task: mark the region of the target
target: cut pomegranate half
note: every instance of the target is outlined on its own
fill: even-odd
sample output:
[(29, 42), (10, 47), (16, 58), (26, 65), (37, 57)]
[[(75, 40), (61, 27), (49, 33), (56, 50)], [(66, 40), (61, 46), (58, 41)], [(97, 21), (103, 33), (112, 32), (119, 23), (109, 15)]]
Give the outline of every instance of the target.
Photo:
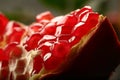
[[(99, 78), (108, 77), (110, 74), (117, 66), (120, 62), (119, 58), (120, 54), (120, 44), (117, 37), (115, 32), (112, 26), (108, 20), (107, 18), (92, 11), (90, 7), (85, 7), (79, 10), (73, 11), (72, 13), (64, 16), (58, 21), (55, 22), (58, 24), (54, 25), (53, 26), (53, 27), (56, 26), (56, 29), (53, 29), (54, 33), (46, 33), (46, 35), (44, 33), (44, 36), (49, 35), (54, 35), (52, 36), (56, 37), (52, 44), (49, 47), (48, 51), (45, 52), (43, 58), (44, 69), (42, 73), (39, 73), (39, 77), (36, 79), (43, 80), (68, 80), (66, 79), (78, 80), (82, 78), (89, 78), (93, 79), (94, 77)], [(77, 22), (75, 18), (72, 18), (71, 18), (71, 14), (75, 14), (80, 17), (75, 17), (77, 18)], [(52, 41), (48, 38), (45, 42), (47, 42)], [(67, 42), (69, 44), (63, 43), (61, 43), (61, 41)], [(49, 30), (46, 31), (51, 31), (52, 27), (51, 26)], [(68, 37), (66, 38), (62, 38), (62, 36)], [(60, 21), (66, 21), (64, 22), (58, 22)], [(33, 76), (33, 78), (36, 78), (36, 76)], [(84, 13), (85, 10), (89, 10), (85, 12)], [(70, 19), (69, 21), (66, 19)], [(73, 22), (71, 19), (72, 19), (74, 20)], [(46, 28), (46, 27), (47, 26), (43, 27)], [(39, 49), (42, 50), (42, 49), (43, 48)], [(67, 55), (67, 56), (64, 55), (68, 54)], [(57, 37), (56, 35), (57, 33)]]
[(117, 66), (120, 62), (120, 43), (114, 30), (108, 19), (106, 17), (95, 12), (94, 13), (90, 6), (86, 6), (81, 9), (78, 9), (67, 14), (61, 16), (55, 17), (49, 12), (45, 12), (40, 14), (36, 16), (36, 21), (31, 24), (27, 27), (18, 22), (12, 21), (8, 21), (6, 17), (3, 16), (5, 15), (0, 14), (0, 29), (4, 30), (0, 33), (0, 80), (66, 80), (70, 79), (75, 80), (80, 80), (84, 78), (84, 80), (96, 79), (96, 80), (100, 79), (103, 80), (104, 78), (108, 78), (111, 73)]
[(96, 27), (98, 28), (94, 30), (90, 33), (82, 38), (80, 42), (75, 46), (71, 49), (71, 53), (70, 54), (64, 63), (60, 68), (55, 71), (51, 73), (49, 73), (40, 79), (41, 80), (61, 80), (61, 79), (65, 80), (70, 79), (75, 80), (73, 79), (78, 80), (83, 79), (87, 80), (92, 79), (99, 80), (108, 79), (108, 78), (113, 70), (117, 67), (120, 62), (119, 58), (120, 54), (120, 44), (114, 31), (113, 28), (106, 17), (105, 17), (101, 23)]

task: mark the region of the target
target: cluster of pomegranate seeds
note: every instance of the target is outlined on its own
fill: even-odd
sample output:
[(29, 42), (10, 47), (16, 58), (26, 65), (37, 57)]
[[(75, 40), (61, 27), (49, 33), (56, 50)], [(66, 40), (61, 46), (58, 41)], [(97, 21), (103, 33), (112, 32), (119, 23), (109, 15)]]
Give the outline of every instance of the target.
[[(32, 74), (36, 74), (40, 72), (42, 68), (45, 68), (45, 70), (50, 71), (55, 69), (60, 66), (65, 59), (68, 55), (69, 54), (72, 47), (79, 42), (82, 37), (88, 33), (89, 33), (90, 30), (95, 27), (98, 23), (99, 14), (94, 12), (93, 12), (91, 8), (87, 6), (84, 7), (84, 8), (76, 10), (70, 13), (63, 16), (54, 17), (51, 13), (47, 11), (36, 16), (36, 21), (33, 23), (27, 26), (30, 26), (28, 27), (18, 22), (14, 21), (9, 21), (4, 15), (0, 13), (0, 59), (0, 72), (4, 66), (3, 67), (4, 62), (7, 62), (7, 65), (4, 65), (8, 68), (8, 72), (9, 73), (3, 72), (7, 74), (10, 73), (9, 75), (9, 79), (11, 79), (11, 75), (16, 79), (21, 76), (22, 76), (22, 79), (27, 78), (23, 75), (29, 74), (29, 76), (32, 76)], [(0, 77), (2, 80), (1, 76), (5, 75), (4, 74), (0, 74)], [(33, 69), (29, 71), (29, 68)], [(23, 65), (23, 67), (19, 67), (22, 65)], [(32, 67), (27, 67), (30, 66)]]
[[(41, 53), (38, 56), (39, 60), (41, 56), (42, 61), (40, 61), (42, 65), (47, 71), (55, 69), (62, 63), (69, 53), (71, 48), (72, 47), (77, 43), (78, 43), (83, 36), (88, 33), (89, 33), (89, 29), (90, 30), (97, 25), (98, 21), (99, 14), (93, 12), (91, 8), (87, 6), (85, 7), (77, 10), (63, 16), (53, 17), (53, 15), (49, 12), (42, 13), (38, 15), (37, 14), (36, 21), (38, 21), (32, 24), (32, 28), (30, 27), (34, 32), (30, 36), (25, 43), (25, 47), (28, 51), (33, 50), (40, 50)], [(36, 61), (34, 64), (36, 65)], [(37, 67), (36, 70), (38, 70)]]

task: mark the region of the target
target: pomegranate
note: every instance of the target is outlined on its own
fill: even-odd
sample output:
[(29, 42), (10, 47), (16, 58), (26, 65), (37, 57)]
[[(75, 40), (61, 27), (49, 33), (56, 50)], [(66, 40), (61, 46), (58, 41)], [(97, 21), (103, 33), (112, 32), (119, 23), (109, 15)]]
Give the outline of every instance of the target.
[(14, 21), (10, 21), (2, 14), (0, 14), (0, 27), (4, 31), (0, 32), (0, 80), (66, 80), (70, 79), (75, 80), (79, 80), (83, 78), (86, 79), (92, 79), (96, 78), (97, 80), (101, 78), (108, 78), (112, 71), (117, 67), (120, 62), (119, 58), (120, 54), (120, 43), (114, 30), (112, 26), (106, 16), (101, 15), (98, 13), (93, 11), (91, 7), (90, 6), (86, 6), (84, 7), (76, 10), (69, 13), (65, 15), (54, 17), (52, 13), (48, 11), (37, 15), (36, 17), (36, 21), (29, 25), (24, 25), (19, 22)]

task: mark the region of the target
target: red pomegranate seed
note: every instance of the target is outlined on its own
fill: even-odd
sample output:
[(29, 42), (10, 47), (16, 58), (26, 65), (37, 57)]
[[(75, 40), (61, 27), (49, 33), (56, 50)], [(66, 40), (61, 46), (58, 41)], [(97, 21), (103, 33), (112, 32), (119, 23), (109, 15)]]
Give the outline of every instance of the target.
[(45, 69), (48, 71), (55, 69), (60, 65), (61, 61), (62, 60), (64, 59), (60, 59), (58, 56), (58, 58), (53, 56), (51, 52), (48, 53), (46, 53), (43, 58), (44, 64)]
[(36, 16), (36, 20), (37, 22), (41, 22), (43, 20), (50, 20), (54, 17), (51, 12), (47, 11), (42, 13), (41, 13)]
[(56, 23), (54, 22), (50, 22), (52, 23), (48, 23), (43, 29), (40, 33), (44, 35), (54, 35), (56, 30)]
[(36, 49), (38, 47), (38, 43), (39, 41), (42, 37), (43, 36), (38, 33), (36, 33), (34, 34), (29, 37), (24, 45), (25, 45), (25, 49), (29, 51), (33, 49)]
[(73, 45), (79, 42), (82, 36), (90, 32), (89, 31), (89, 30), (96, 26), (98, 22), (98, 19), (99, 15), (94, 13), (89, 13), (89, 15), (87, 14), (85, 15), (88, 15), (88, 19), (84, 22), (80, 22), (77, 24), (75, 26), (72, 33), (72, 39), (74, 36), (74, 39), (71, 43), (71, 45)]
[(48, 72), (49, 70), (56, 69), (66, 57), (68, 54), (70, 50), (70, 46), (69, 43), (62, 41), (58, 42), (55, 42), (53, 46), (51, 46), (52, 50), (51, 51), (46, 53), (43, 57), (44, 65), (46, 70), (47, 68)]
[(7, 45), (6, 46), (4, 49), (5, 54), (9, 56), (10, 56), (10, 54), (14, 48), (19, 44), (15, 42), (14, 42), (12, 43), (11, 43)]
[(37, 22), (32, 24), (28, 27), (34, 32), (40, 32), (43, 28), (43, 24), (39, 23), (38, 24)]
[(54, 45), (52, 51), (53, 56), (58, 57), (64, 57), (69, 53), (70, 49), (70, 44), (66, 41), (62, 41), (61, 39), (61, 41), (54, 43)]
[(41, 50), (45, 51), (49, 51), (51, 46), (53, 45), (53, 42), (52, 41), (50, 42), (51, 41), (47, 42), (49, 41), (45, 42), (41, 44), (40, 43), (38, 49)]
[(72, 12), (71, 13), (71, 14), (76, 16), (77, 17), (78, 17), (82, 14), (86, 12), (93, 12), (91, 7), (87, 6), (83, 7), (85, 8), (78, 9)]
[(76, 16), (72, 15), (68, 14), (70, 15), (66, 15), (60, 19), (57, 23), (58, 26), (61, 25), (68, 27), (73, 27), (77, 22), (78, 21)]
[(56, 16), (58, 17), (53, 17), (55, 18), (51, 19), (51, 22), (58, 22), (62, 19), (63, 19), (64, 16)]
[[(25, 28), (21, 27), (23, 26), (19, 24), (21, 23), (19, 23), (12, 21), (10, 22), (9, 22), (6, 29), (7, 43), (16, 42), (20, 43), (21, 40), (25, 32)], [(18, 36), (19, 36), (19, 37), (18, 38)]]

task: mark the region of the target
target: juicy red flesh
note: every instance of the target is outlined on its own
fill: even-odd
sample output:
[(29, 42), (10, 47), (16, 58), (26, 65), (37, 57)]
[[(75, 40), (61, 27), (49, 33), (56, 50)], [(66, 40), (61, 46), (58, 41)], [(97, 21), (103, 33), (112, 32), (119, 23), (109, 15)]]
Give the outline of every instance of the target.
[(6, 45), (5, 49), (4, 47), (5, 54), (9, 55), (12, 50), (19, 44), (17, 43), (11, 43), (7, 45)]
[[(97, 25), (98, 21), (99, 14), (93, 12), (91, 8), (87, 7), (81, 9), (79, 9), (68, 14), (67, 15), (53, 18), (48, 18), (52, 15), (49, 13), (49, 16), (46, 12), (41, 14), (35, 19), (39, 22), (37, 23), (41, 23), (40, 21), (44, 20), (48, 20), (49, 22), (45, 24), (44, 23), (44, 27), (42, 27), (41, 31), (36, 32), (31, 35), (36, 37), (30, 37), (29, 40), (27, 40), (25, 44), (29, 47), (27, 47), (27, 50), (37, 49), (41, 51), (41, 54), (40, 54), (43, 61), (42, 63), (45, 69), (49, 71), (55, 69), (62, 63), (69, 53), (72, 46), (73, 46), (80, 41), (81, 38), (85, 35), (89, 33), (89, 31)], [(37, 32), (38, 34), (39, 32), (39, 36), (35, 36)], [(46, 17), (47, 14), (47, 19)]]
[[(0, 46), (0, 61), (2, 64), (3, 65), (6, 63), (5, 67), (9, 65), (7, 64), (11, 65), (12, 64), (8, 62), (12, 60), (14, 60), (18, 61), (17, 71), (21, 70), (21, 68), (26, 67), (25, 64), (26, 66), (25, 61), (23, 67), (18, 67), (18, 65), (20, 65), (23, 63), (19, 63), (23, 53), (26, 51), (26, 52), (31, 54), (30, 51), (38, 51), (38, 53), (33, 57), (32, 55), (33, 61), (33, 71), (31, 71), (35, 74), (39, 73), (43, 67), (48, 71), (54, 70), (55, 69), (59, 67), (69, 54), (72, 47), (81, 40), (82, 37), (88, 34), (90, 30), (94, 28), (97, 24), (98, 22), (99, 14), (93, 12), (91, 8), (89, 7), (84, 7), (84, 8), (76, 10), (66, 15), (62, 16), (55, 17), (49, 12), (42, 13), (36, 16), (36, 22), (33, 23), (28, 26), (30, 27), (26, 27), (26, 26), (14, 21), (9, 21), (4, 15), (0, 14), (0, 45), (1, 45), (2, 42), (5, 41), (5, 46)], [(24, 77), (24, 75), (17, 75), (17, 76), (21, 77), (20, 76)], [(3, 72), (7, 73), (4, 71), (3, 71)], [(31, 72), (30, 76), (32, 74)], [(13, 76), (12, 73), (11, 76)]]
[(51, 20), (53, 17), (52, 13), (48, 11), (45, 12), (40, 14), (36, 16), (36, 20), (37, 22), (41, 22), (43, 20)]
[(43, 26), (43, 24), (39, 23), (36, 22), (36, 23), (31, 24), (30, 27), (31, 31), (36, 32), (40, 32), (42, 30)]
[(38, 42), (41, 38), (42, 36), (38, 33), (31, 35), (28, 39), (26, 43), (28, 45), (25, 46), (26, 50), (28, 50), (29, 51), (38, 47)]
[(6, 32), (7, 38), (7, 43), (16, 42), (20, 43), (21, 40), (25, 32), (25, 29), (23, 28), (22, 27), (19, 23), (15, 22), (11, 22), (13, 21), (9, 22), (7, 28)]

